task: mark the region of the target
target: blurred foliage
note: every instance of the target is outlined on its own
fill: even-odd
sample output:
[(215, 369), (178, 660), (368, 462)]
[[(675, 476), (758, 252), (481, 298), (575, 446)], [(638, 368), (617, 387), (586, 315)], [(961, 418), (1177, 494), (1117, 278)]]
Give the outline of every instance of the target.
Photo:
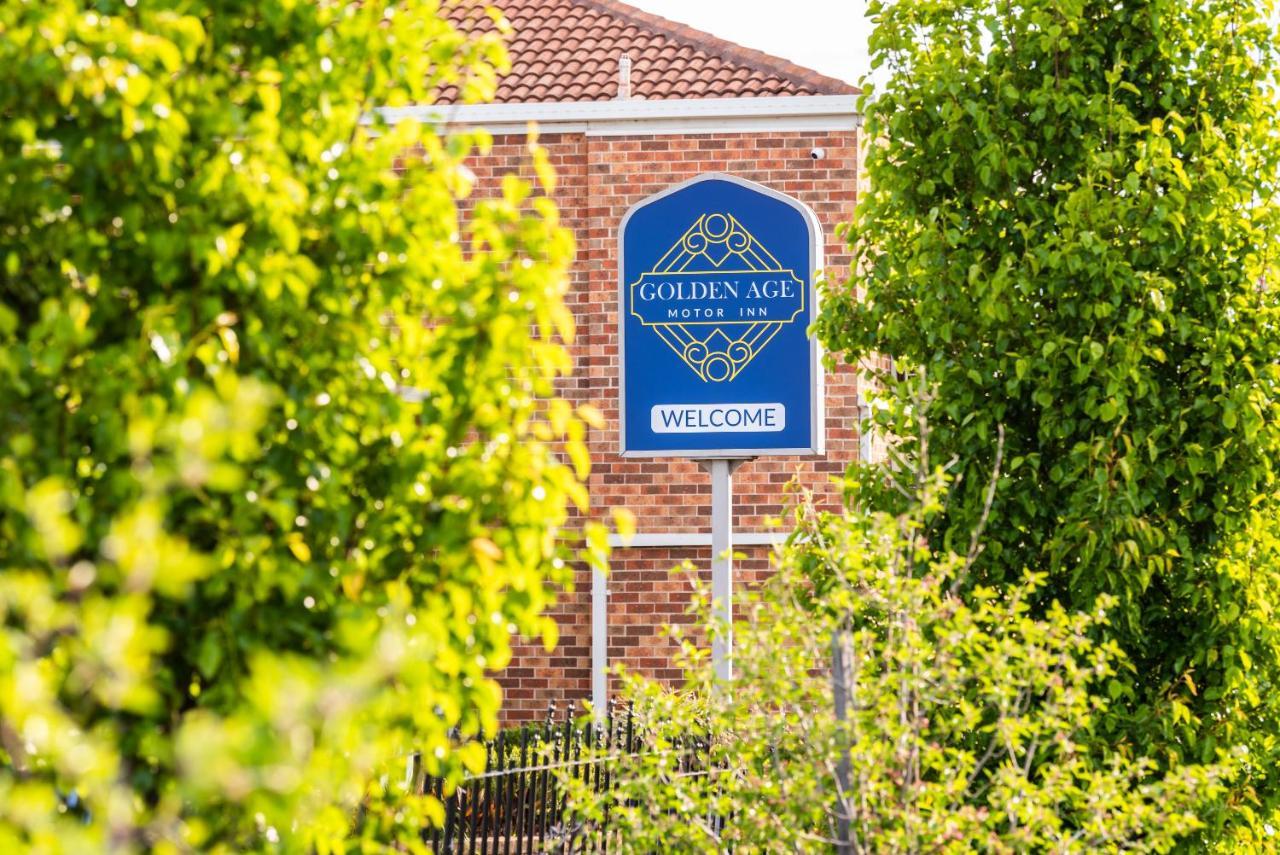
[[(1030, 573), (1002, 590), (981, 586), (960, 594), (972, 566), (967, 557), (930, 549), (922, 536), (946, 500), (945, 475), (920, 469), (918, 498), (900, 515), (867, 512), (819, 513), (807, 498), (799, 507), (795, 532), (777, 559), (777, 572), (746, 600), (735, 628), (734, 680), (718, 684), (703, 645), (682, 641), (687, 691), (675, 693), (642, 678), (628, 677), (627, 687), (650, 750), (611, 762), (612, 788), (599, 795), (587, 784), (566, 779), (577, 824), (614, 830), (621, 853), (677, 852), (1014, 853), (1165, 852), (1202, 824), (1196, 810), (1222, 793), (1235, 764), (1175, 766), (1157, 774), (1155, 761), (1124, 745), (1109, 747), (1099, 725), (1108, 708), (1104, 686), (1133, 670), (1115, 643), (1092, 638), (1107, 622), (1111, 598), (1101, 598), (1091, 612), (1071, 612), (1055, 603), (1038, 618), (1030, 604), (1044, 592), (1045, 573)], [(713, 612), (705, 594), (695, 608), (709, 621)], [(690, 752), (690, 741), (709, 744)]]
[[(1155, 756), (1212, 762), (1224, 746), (1248, 747), (1247, 773), (1209, 816), (1215, 836), (1229, 822), (1228, 847), (1273, 847), (1268, 818), (1280, 803), (1280, 592), (1280, 293), (1277, 289), (1277, 42), (1271, 3), (1251, 0), (1003, 3), (986, 0), (904, 0), (873, 3), (872, 57), (887, 82), (864, 98), (869, 185), (847, 230), (858, 272), (848, 287), (828, 287), (819, 335), (851, 361), (888, 357), (894, 369), (875, 373), (883, 391), (876, 423), (910, 455), (919, 441), (912, 411), (918, 368), (937, 391), (930, 418), (933, 456), (957, 461), (959, 479), (946, 509), (929, 528), (934, 543), (962, 551), (982, 514), (997, 427), (1007, 433), (1006, 460), (974, 578), (987, 585), (1014, 585), (1029, 566), (1048, 572), (1039, 599), (1088, 612), (1103, 594), (1117, 597), (1107, 635), (1118, 640), (1137, 670), (1111, 684), (1110, 734)], [(869, 472), (853, 491), (857, 499), (884, 508), (899, 504)]]
[[(442, 808), (402, 787), (407, 754), (421, 748), (428, 772), (456, 777), (484, 762), (471, 736), (494, 731), (501, 695), (491, 673), (507, 664), (516, 632), (556, 642), (555, 624), (542, 613), (578, 555), (599, 559), (605, 539), (595, 528), (582, 551), (559, 532), (573, 506), (585, 507), (585, 418), (555, 393), (574, 326), (562, 299), (573, 243), (549, 200), (512, 175), (497, 199), (465, 203), (473, 179), (463, 159), (490, 144), (484, 135), (446, 137), (411, 122), (389, 127), (372, 108), (429, 102), (447, 85), (470, 101), (488, 96), (506, 62), (502, 20), (490, 35), (467, 37), (448, 25), (433, 2), (2, 0), (0, 13), (0, 493), (0, 852), (421, 851), (417, 831)], [(553, 181), (541, 148), (529, 149), (542, 184)]]

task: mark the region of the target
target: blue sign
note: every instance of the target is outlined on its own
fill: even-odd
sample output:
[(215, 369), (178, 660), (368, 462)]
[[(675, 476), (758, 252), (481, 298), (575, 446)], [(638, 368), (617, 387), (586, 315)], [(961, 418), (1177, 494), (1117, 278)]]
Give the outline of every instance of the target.
[(706, 174), (644, 199), (627, 211), (620, 228), (621, 452), (625, 456), (737, 457), (822, 453), (822, 375), (817, 343), (807, 334), (815, 312), (814, 272), (821, 266), (819, 227), (814, 213), (798, 201), (758, 184), (723, 174)]

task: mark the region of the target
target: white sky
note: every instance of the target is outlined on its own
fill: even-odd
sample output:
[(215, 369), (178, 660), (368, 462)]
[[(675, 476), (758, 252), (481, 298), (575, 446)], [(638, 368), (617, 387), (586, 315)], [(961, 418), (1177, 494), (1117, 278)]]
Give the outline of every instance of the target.
[(626, 0), (632, 5), (654, 14), (689, 25), (724, 39), (778, 56), (833, 77), (856, 84), (867, 71), (867, 39), (869, 24), (864, 17), (867, 0)]

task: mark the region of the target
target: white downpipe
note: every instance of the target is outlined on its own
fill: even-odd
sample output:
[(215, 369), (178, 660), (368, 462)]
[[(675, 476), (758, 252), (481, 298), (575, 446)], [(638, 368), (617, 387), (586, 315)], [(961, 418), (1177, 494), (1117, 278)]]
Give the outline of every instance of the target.
[(608, 582), (604, 570), (593, 568), (592, 574), (591, 621), (592, 693), (593, 715), (597, 721), (602, 721), (607, 713), (609, 697), (608, 685)]
[[(713, 596), (721, 599), (721, 603), (730, 604), (715, 584), (716, 557), (727, 552), (735, 543), (739, 546), (781, 546), (788, 535), (787, 531), (779, 530), (775, 532), (735, 532), (725, 538), (725, 546), (721, 548), (713, 541), (714, 534), (703, 532), (655, 532), (639, 533), (625, 539), (616, 534), (609, 535), (609, 543), (612, 548), (644, 549), (649, 548), (700, 548), (711, 547), (713, 556)], [(596, 568), (592, 573), (591, 615), (592, 705), (600, 716), (606, 711), (609, 699), (608, 682), (608, 577)], [(724, 463), (728, 465), (730, 482), (725, 491), (728, 504), (728, 518), (731, 519), (731, 473), (743, 460), (727, 461), (708, 461), (708, 463)], [(727, 578), (728, 594), (732, 593), (731, 565), (726, 561), (722, 585)], [(716, 477), (713, 473), (713, 521), (716, 515), (717, 499), (714, 489)]]

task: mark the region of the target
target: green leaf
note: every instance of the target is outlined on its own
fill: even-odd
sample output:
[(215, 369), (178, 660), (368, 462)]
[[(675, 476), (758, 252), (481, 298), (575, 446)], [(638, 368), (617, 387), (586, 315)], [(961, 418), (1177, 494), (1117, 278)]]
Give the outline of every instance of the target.
[(209, 632), (204, 635), (200, 642), (196, 658), (196, 663), (200, 674), (207, 680), (211, 679), (216, 675), (223, 660), (225, 647), (225, 640), (217, 632)]
[[(1089, 609), (1103, 595), (1117, 598), (1104, 636), (1140, 664), (1132, 698), (1091, 687), (1105, 738), (1167, 760), (1199, 764), (1211, 736), (1223, 756), (1249, 756), (1249, 768), (1198, 814), (1209, 824), (1190, 846), (1236, 852), (1268, 838), (1280, 792), (1280, 742), (1273, 738), (1280, 711), (1280, 634), (1274, 631), (1280, 588), (1280, 497), (1274, 486), (1280, 459), (1280, 311), (1278, 255), (1266, 249), (1280, 210), (1273, 177), (1280, 174), (1280, 45), (1270, 13), (1258, 3), (1237, 5), (1229, 27), (1211, 7), (1185, 3), (1137, 11), (1033, 2), (1010, 6), (906, 0), (880, 6), (869, 45), (879, 71), (874, 98), (863, 99), (866, 185), (845, 234), (852, 276), (825, 290), (817, 331), (826, 349), (871, 370), (871, 382), (883, 389), (877, 421), (894, 440), (890, 467), (854, 466), (847, 500), (885, 514), (904, 513), (901, 473), (945, 468), (953, 488), (920, 529), (922, 538), (969, 556), (975, 520), (985, 521), (961, 597), (982, 585), (1004, 591), (1028, 567), (1048, 574), (1050, 591), (1032, 610), (1042, 618), (1056, 600), (1068, 611)], [(1169, 704), (1190, 664), (1202, 690), (1177, 711)], [(1003, 461), (994, 496), (987, 493), (1001, 430)], [(1249, 650), (1251, 668), (1215, 651)]]
[(509, 65), (501, 32), (462, 26), (436, 3), (338, 4), (269, 0), (236, 6), (202, 0), (88, 3), (0, 4), (0, 105), (5, 117), (0, 247), (0, 611), (5, 629), (0, 685), (23, 673), (22, 691), (0, 690), (0, 721), (13, 724), (24, 757), (0, 761), (0, 791), (10, 795), (0, 818), (0, 851), (98, 852), (123, 847), (309, 852), (420, 851), (425, 824), (443, 819), (441, 802), (399, 787), (406, 758), (418, 753), (448, 793), (484, 760), (468, 742), (497, 728), (503, 698), (497, 680), (521, 637), (557, 641), (549, 606), (572, 578), (585, 538), (569, 504), (587, 510), (587, 411), (564, 399), (574, 312), (563, 301), (575, 248), (554, 200), (556, 148), (532, 148), (479, 181), (467, 179), (494, 141), (485, 133), (368, 118), (380, 107), (433, 103), (447, 87), (464, 99), (490, 91)]

